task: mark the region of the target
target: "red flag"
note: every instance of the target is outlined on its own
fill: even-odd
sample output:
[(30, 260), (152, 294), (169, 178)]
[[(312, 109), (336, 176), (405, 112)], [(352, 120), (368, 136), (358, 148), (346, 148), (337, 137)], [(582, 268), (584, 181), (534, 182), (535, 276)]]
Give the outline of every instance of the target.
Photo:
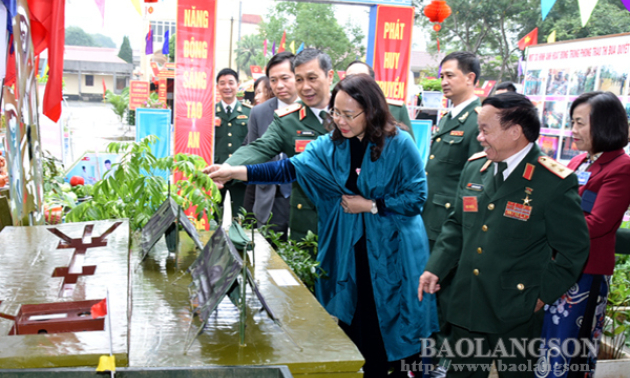
[(267, 57), (267, 39), (265, 39), (263, 43), (263, 56)]
[(91, 315), (93, 319), (99, 318), (104, 316), (107, 315), (107, 302), (106, 298), (91, 307)]
[(521, 39), (518, 42), (518, 46), (520, 50), (524, 50), (527, 46), (533, 45), (537, 45), (538, 43), (538, 29), (536, 26), (536, 28), (526, 35)]
[(283, 52), (285, 51), (286, 39), (286, 30), (285, 30), (282, 37), (278, 51), (278, 53)]
[(28, 3), (31, 15), (31, 30), (34, 49), (34, 54), (37, 55), (46, 48), (48, 48), (48, 54), (49, 76), (45, 91), (43, 102), (43, 114), (55, 122), (59, 120), (61, 114), (63, 69), (63, 61), (65, 37), (65, 22), (64, 18), (65, 12), (65, 0), (28, 0)]
[(106, 92), (107, 90), (104, 78), (102, 78), (103, 92), (103, 98), (104, 100), (106, 96)]

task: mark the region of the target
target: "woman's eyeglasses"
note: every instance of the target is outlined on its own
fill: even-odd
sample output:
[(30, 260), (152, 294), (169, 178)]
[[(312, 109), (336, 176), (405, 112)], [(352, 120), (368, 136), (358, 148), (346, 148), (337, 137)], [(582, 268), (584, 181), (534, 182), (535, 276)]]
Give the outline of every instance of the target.
[(331, 109), (328, 113), (333, 119), (337, 119), (341, 117), (343, 117), (347, 122), (351, 122), (352, 121), (359, 116), (364, 113), (363, 111), (355, 115), (348, 115), (339, 113), (336, 109)]

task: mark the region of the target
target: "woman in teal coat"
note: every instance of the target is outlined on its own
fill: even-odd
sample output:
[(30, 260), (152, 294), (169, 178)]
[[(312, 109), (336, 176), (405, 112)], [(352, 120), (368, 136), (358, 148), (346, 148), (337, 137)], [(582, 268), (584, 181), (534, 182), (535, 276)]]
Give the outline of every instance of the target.
[(366, 359), (365, 377), (383, 377), (387, 375), (388, 362), (408, 359), (407, 364), (420, 353), (422, 341), (438, 329), (435, 300), (417, 302), (417, 282), (429, 256), (427, 235), (420, 215), (426, 199), (427, 189), (424, 167), (417, 149), (409, 135), (397, 129), (382, 92), (374, 80), (366, 74), (349, 76), (338, 83), (332, 93), (329, 108), (331, 117), (326, 121), (333, 131), (310, 143), (304, 152), (287, 160), (243, 167), (218, 166), (210, 176), (215, 179), (238, 179), (252, 184), (298, 182), (318, 209), (319, 251), (317, 258), (329, 277), (316, 282), (316, 296), (328, 312), (340, 319), (340, 325), (355, 343)]

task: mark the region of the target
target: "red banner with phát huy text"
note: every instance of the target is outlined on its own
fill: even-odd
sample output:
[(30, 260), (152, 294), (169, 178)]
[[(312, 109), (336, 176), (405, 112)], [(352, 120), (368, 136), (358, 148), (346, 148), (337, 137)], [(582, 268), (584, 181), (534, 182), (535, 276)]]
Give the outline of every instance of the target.
[(375, 72), (375, 79), (383, 91), (386, 98), (395, 100), (406, 101), (411, 51), (411, 45), (414, 21), (414, 7), (389, 6), (379, 5), (377, 9), (373, 68)]

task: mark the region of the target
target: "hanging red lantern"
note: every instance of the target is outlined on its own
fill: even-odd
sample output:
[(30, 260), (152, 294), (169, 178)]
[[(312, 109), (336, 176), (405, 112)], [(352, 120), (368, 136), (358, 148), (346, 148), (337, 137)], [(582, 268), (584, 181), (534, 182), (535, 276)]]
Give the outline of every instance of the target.
[(452, 11), (450, 7), (444, 0), (434, 0), (424, 8), (424, 13), (429, 19), (432, 22), (440, 23), (450, 16)]
[[(452, 11), (450, 7), (444, 0), (434, 0), (424, 8), (424, 14), (428, 17), (430, 21), (436, 23), (433, 25), (433, 29), (437, 34), (441, 29), (440, 23), (450, 16)], [(439, 53), (440, 49), (439, 38), (437, 38), (437, 47)]]

